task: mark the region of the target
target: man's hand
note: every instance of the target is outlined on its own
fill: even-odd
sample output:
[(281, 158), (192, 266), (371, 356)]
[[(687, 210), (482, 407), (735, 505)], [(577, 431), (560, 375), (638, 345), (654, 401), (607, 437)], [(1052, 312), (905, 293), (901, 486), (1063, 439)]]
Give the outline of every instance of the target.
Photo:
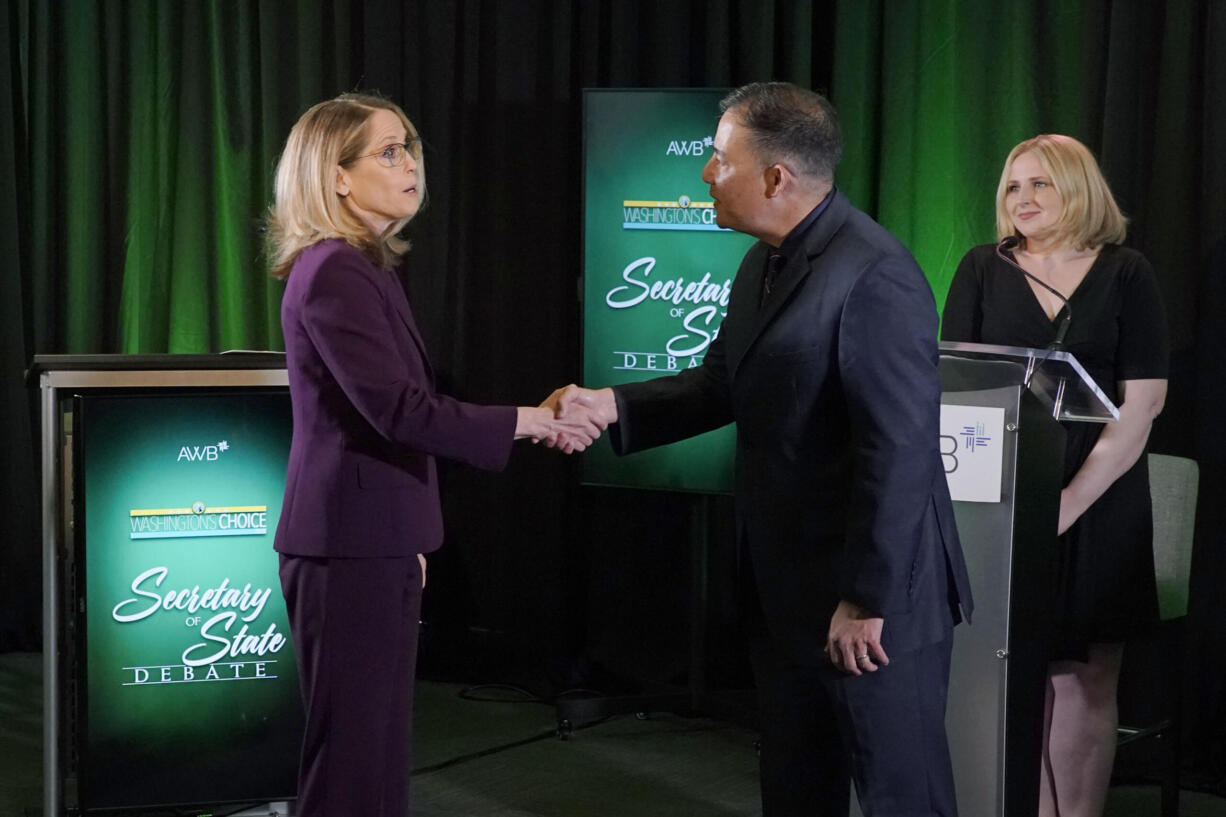
[(855, 604), (845, 601), (840, 601), (831, 619), (825, 650), (834, 665), (846, 672), (858, 676), (865, 672), (875, 672), (879, 665), (887, 665), (889, 660), (880, 643), (884, 620), (879, 617), (875, 617)]
[(618, 420), (617, 408), (612, 389), (608, 387), (596, 390), (571, 384), (553, 392), (540, 406), (553, 409), (557, 417), (564, 418), (571, 412), (583, 408), (590, 410), (594, 419), (602, 430)]
[(593, 390), (571, 384), (553, 392), (540, 406), (554, 412), (556, 420), (562, 427), (557, 434), (542, 439), (548, 447), (558, 447), (569, 453), (573, 450), (583, 450), (583, 446), (577, 446), (573, 435), (564, 427), (577, 422), (594, 425), (601, 432), (618, 419), (616, 402), (611, 388)]

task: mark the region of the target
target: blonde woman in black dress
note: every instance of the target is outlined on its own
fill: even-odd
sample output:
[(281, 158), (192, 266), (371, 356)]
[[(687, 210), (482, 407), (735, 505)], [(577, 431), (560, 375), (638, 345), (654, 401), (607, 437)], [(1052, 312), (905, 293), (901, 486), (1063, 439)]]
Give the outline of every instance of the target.
[[(1097, 817), (1102, 811), (1114, 756), (1117, 722), (1116, 691), (1124, 640), (1157, 621), (1157, 598), (1153, 568), (1151, 507), (1145, 451), (1152, 423), (1163, 407), (1167, 386), (1168, 348), (1165, 322), (1153, 269), (1141, 254), (1121, 246), (1127, 225), (1090, 151), (1077, 140), (1063, 135), (1041, 135), (1015, 146), (1005, 162), (996, 197), (997, 241), (1013, 238), (1012, 261), (1068, 299), (1072, 311), (1064, 343), (1121, 411), (1118, 423), (1069, 423), (1058, 526), (1063, 564), (1057, 620), (1060, 642), (1049, 666), (1040, 794), (1040, 817)], [(943, 316), (942, 339), (1041, 348), (1051, 345), (1070, 313), (1060, 298), (998, 258), (996, 244), (973, 248), (962, 260), (949, 290)]]

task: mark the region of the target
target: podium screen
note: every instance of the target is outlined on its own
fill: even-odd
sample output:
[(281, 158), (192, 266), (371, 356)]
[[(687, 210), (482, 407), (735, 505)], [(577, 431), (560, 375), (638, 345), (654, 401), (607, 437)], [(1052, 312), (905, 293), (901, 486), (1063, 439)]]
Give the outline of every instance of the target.
[[(600, 387), (671, 375), (700, 364), (724, 317), (729, 290), (740, 260), (754, 239), (717, 227), (707, 184), (700, 177), (710, 155), (724, 89), (693, 90), (587, 90), (584, 96), (584, 386)], [(731, 492), (735, 430), (732, 425), (686, 441), (624, 457), (615, 456), (606, 438), (583, 454), (583, 478), (586, 483), (701, 492)]]
[(280, 511), (291, 430), (288, 392), (235, 392), (204, 394), (83, 396), (75, 401), (76, 500), (74, 512), (78, 546), (77, 621), (82, 636), (76, 666), (80, 798), (84, 810), (285, 799), (294, 797), (302, 726), (298, 681), (272, 541)]

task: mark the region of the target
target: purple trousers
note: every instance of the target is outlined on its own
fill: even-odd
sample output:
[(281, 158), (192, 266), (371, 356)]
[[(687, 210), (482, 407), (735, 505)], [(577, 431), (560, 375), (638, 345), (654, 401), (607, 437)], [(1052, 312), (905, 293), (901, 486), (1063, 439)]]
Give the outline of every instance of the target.
[(405, 817), (408, 813), (408, 786), (411, 763), (412, 708), (421, 594), (421, 570), (416, 556), (393, 558), (320, 558), (280, 554), (280, 575), (298, 667), (305, 714), (305, 729), (300, 766), (296, 815), (303, 817)]

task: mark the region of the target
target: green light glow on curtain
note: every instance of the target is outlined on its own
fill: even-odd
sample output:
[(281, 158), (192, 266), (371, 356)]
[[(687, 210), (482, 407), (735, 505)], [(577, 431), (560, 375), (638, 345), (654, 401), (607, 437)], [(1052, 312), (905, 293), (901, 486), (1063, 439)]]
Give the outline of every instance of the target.
[[(1004, 158), (1016, 143), (1040, 131), (1042, 116), (1036, 97), (1032, 12), (1025, 4), (968, 4), (945, 0), (920, 3), (846, 2), (839, 5), (836, 61), (832, 97), (845, 119), (847, 150), (842, 176), (846, 190), (910, 248), (931, 281), (940, 303), (961, 257), (970, 247), (995, 240), (994, 195)], [(1059, 42), (1075, 41), (1080, 34), (1074, 15), (1067, 15)], [(1057, 57), (1044, 71), (1067, 77), (1075, 68)], [(1078, 130), (1066, 124), (1066, 133)]]
[[(957, 262), (969, 247), (993, 239), (992, 199), (1003, 159), (1014, 143), (1042, 131), (1076, 135), (1096, 152), (1124, 210), (1138, 226), (1131, 240), (1175, 278), (1163, 278), (1170, 311), (1196, 310), (1184, 267), (1204, 252), (1226, 214), (1220, 189), (1201, 181), (1206, 163), (1217, 162), (1213, 54), (1209, 38), (1222, 27), (1220, 5), (1207, 2), (971, 2), (967, 0), (840, 0), (832, 9), (809, 2), (711, 3), (703, 13), (626, 5), (526, 3), (520, 14), (497, 2), (407, 8), (393, 3), (161, 2), (44, 4), (13, 0), (23, 11), (28, 60), (32, 288), (36, 349), (61, 351), (188, 352), (281, 347), (277, 313), (280, 285), (265, 276), (256, 224), (270, 196), (272, 168), (289, 125), (310, 104), (346, 89), (383, 80), (383, 90), (405, 89), (407, 106), (427, 101), (425, 132), (443, 138), (456, 114), (475, 124), (522, 73), (538, 88), (555, 87), (575, 106), (582, 86), (725, 84), (775, 77), (829, 90), (844, 119), (848, 147), (838, 181), (854, 202), (888, 226), (917, 256), (941, 302)], [(451, 257), (455, 242), (486, 215), (475, 202), (502, 201), (511, 195), (484, 177), (485, 163), (467, 134), (440, 143), (460, 184), (440, 191), (464, 210), (439, 216), (418, 257)], [(577, 128), (568, 138), (566, 161), (550, 167), (573, 166), (581, 149)], [(1176, 346), (1190, 342), (1189, 324), (1176, 324)], [(670, 41), (668, 31), (683, 38), (663, 53), (646, 46)], [(549, 23), (539, 24), (507, 25), (525, 15)], [(1189, 190), (1201, 195), (1188, 219)]]
[(1146, 253), (1158, 271), (1168, 314), (1188, 317), (1171, 323), (1175, 348), (1192, 344), (1198, 271), (1226, 219), (1226, 194), (1204, 181), (1215, 172), (1221, 180), (1223, 136), (1212, 85), (1222, 77), (1222, 60), (1210, 43), (1226, 29), (1226, 15), (1221, 4), (1189, 2), (964, 2), (960, 0), (845, 0), (837, 5), (832, 97), (844, 120), (848, 149), (838, 178), (843, 189), (911, 248), (942, 303), (957, 263), (968, 248), (994, 240), (994, 196), (1004, 159), (1015, 144), (1039, 133), (1061, 132), (1078, 138), (1096, 154), (1118, 202), (1133, 222), (1129, 242)]
[(348, 42), (348, 15), (305, 2), (287, 16), (281, 3), (143, 3), (125, 4), (73, 3), (69, 14), (44, 3), (29, 6), (32, 49), (48, 56), (30, 65), (33, 208), (32, 268), (42, 273), (40, 301), (55, 314), (39, 325), (37, 347), (65, 352), (194, 353), (237, 348), (282, 348), (278, 313), (281, 285), (267, 276), (258, 225), (271, 196), (271, 176), (289, 125), (307, 105), (350, 88)]

